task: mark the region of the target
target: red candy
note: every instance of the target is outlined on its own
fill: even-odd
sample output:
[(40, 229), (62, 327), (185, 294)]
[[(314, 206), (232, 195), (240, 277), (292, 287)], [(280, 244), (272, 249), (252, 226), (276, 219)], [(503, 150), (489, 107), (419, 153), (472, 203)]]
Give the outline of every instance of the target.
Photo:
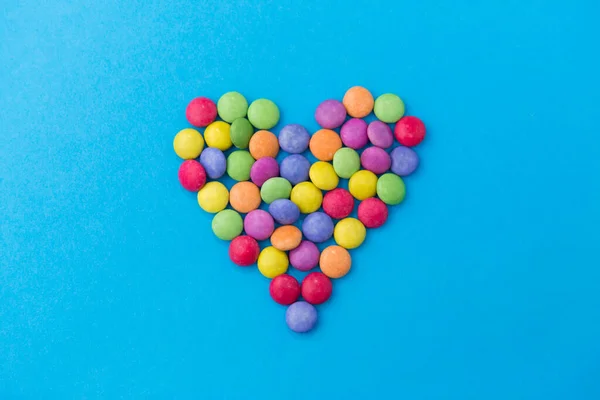
[(337, 188), (326, 193), (323, 199), (322, 205), (324, 212), (332, 218), (337, 219), (342, 219), (348, 217), (354, 208), (354, 197), (345, 189), (341, 188)]
[(321, 304), (328, 300), (332, 292), (332, 284), (330, 279), (324, 274), (320, 272), (312, 272), (306, 276), (302, 282), (301, 291), (302, 296), (306, 302), (314, 305)]
[(217, 116), (217, 107), (213, 101), (205, 97), (199, 97), (192, 100), (188, 105), (186, 109), (186, 117), (189, 123), (197, 127), (205, 127), (214, 121)]
[(260, 248), (257, 241), (253, 238), (246, 235), (235, 237), (231, 242), (229, 248), (229, 254), (230, 258), (236, 265), (243, 266), (248, 266), (254, 264), (257, 260), (260, 252)]
[(386, 222), (388, 215), (388, 210), (386, 204), (378, 198), (369, 198), (364, 200), (359, 204), (358, 209), (358, 219), (362, 222), (365, 227), (370, 228), (376, 228), (382, 226)]
[(272, 279), (269, 288), (270, 294), (274, 301), (283, 305), (289, 305), (297, 301), (300, 295), (300, 285), (295, 278), (287, 274), (282, 274)]
[(206, 182), (206, 173), (202, 165), (198, 161), (194, 160), (186, 160), (180, 165), (178, 173), (178, 177), (181, 184), (186, 190), (193, 191), (197, 192), (203, 187)]
[(394, 133), (397, 140), (404, 146), (416, 146), (424, 139), (426, 131), (425, 126), (419, 118), (412, 116), (405, 116), (398, 121), (395, 126)]

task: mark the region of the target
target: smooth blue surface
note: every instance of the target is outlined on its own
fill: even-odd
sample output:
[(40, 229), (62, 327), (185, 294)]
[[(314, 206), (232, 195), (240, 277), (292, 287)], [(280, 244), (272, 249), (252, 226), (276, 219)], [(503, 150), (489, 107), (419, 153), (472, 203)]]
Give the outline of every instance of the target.
[[(598, 2), (593, 0), (413, 1), (99, 1), (95, 2), (4, 0), (0, 18), (0, 398), (376, 399), (600, 399), (600, 179)], [(216, 99), (224, 92), (237, 89), (251, 99), (267, 96), (282, 107), (282, 125), (295, 122), (314, 130), (313, 110), (324, 98), (339, 98), (353, 84), (365, 85), (375, 93), (396, 92), (407, 102), (407, 112), (424, 118), (430, 136), (417, 150), (422, 160), (418, 172), (406, 180), (409, 195), (384, 228), (369, 232), (366, 244), (354, 252), (352, 273), (335, 284), (335, 296), (319, 310), (319, 328), (308, 335), (292, 334), (285, 325), (285, 309), (274, 304), (267, 293), (268, 281), (255, 270), (232, 267), (227, 257), (227, 245), (211, 235), (210, 216), (200, 210), (193, 195), (180, 189), (176, 176), (179, 161), (170, 146), (175, 133), (186, 125), (184, 110), (189, 99), (202, 94)]]

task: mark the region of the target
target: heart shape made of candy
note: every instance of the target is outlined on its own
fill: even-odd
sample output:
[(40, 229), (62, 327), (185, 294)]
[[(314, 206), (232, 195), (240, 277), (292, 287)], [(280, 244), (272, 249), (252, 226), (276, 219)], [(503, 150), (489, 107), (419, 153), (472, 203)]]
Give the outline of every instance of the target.
[[(225, 93), (216, 103), (207, 97), (194, 98), (187, 106), (186, 119), (195, 128), (186, 128), (177, 133), (173, 142), (174, 151), (183, 160), (178, 173), (180, 183), (186, 190), (196, 192), (199, 205), (206, 212), (213, 213), (212, 230), (219, 239), (230, 241), (229, 256), (234, 265), (246, 267), (256, 264), (260, 273), (271, 280), (269, 291), (274, 301), (287, 306), (286, 323), (294, 332), (307, 332), (314, 328), (317, 321), (316, 306), (328, 300), (332, 292), (333, 280), (345, 277), (352, 265), (350, 250), (358, 247), (365, 241), (367, 230), (381, 227), (387, 220), (389, 206), (398, 205), (404, 200), (406, 189), (402, 178), (414, 172), (420, 162), (413, 148), (425, 138), (425, 126), (419, 118), (405, 115), (404, 103), (397, 95), (389, 93), (375, 97), (365, 88), (356, 85), (348, 90), (341, 101), (334, 99), (325, 100), (315, 109), (315, 119), (321, 128), (312, 134), (301, 124), (289, 124), (282, 127), (277, 135), (270, 131), (278, 124), (280, 115), (278, 106), (269, 99), (256, 99), (250, 105), (242, 94), (234, 92)], [(301, 282), (287, 273), (289, 265), (298, 270), (308, 273)], [(229, 188), (218, 180), (227, 176), (237, 182)], [(342, 179), (348, 179), (347, 189), (340, 186)], [(372, 112), (376, 118), (369, 122), (365, 120)], [(324, 244), (333, 237), (335, 245)], [(204, 128), (203, 134), (196, 128)]]

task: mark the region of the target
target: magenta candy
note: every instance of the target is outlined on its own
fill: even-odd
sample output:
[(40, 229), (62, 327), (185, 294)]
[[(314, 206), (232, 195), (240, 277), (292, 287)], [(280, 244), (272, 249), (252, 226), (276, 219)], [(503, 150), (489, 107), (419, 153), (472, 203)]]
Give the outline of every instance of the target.
[(289, 260), (291, 265), (295, 268), (301, 271), (308, 271), (313, 268), (317, 266), (320, 256), (320, 252), (317, 246), (312, 242), (305, 240), (303, 240), (298, 247), (293, 250), (289, 252)]
[(317, 107), (315, 114), (315, 118), (318, 124), (322, 127), (328, 129), (333, 129), (337, 128), (343, 124), (347, 115), (345, 107), (340, 101), (331, 99), (323, 102)]
[(279, 176), (279, 166), (277, 162), (274, 158), (270, 157), (262, 157), (255, 161), (251, 168), (250, 173), (250, 178), (254, 184), (260, 187), (269, 179), (275, 177)]
[(341, 128), (340, 133), (341, 139), (345, 146), (349, 147), (353, 149), (359, 149), (363, 147), (368, 144), (367, 128), (367, 124), (364, 120), (356, 118), (352, 118), (343, 124)]
[(246, 234), (260, 241), (269, 238), (274, 230), (274, 221), (271, 215), (266, 211), (258, 209), (252, 211), (247, 214), (244, 220), (244, 229)]
[(373, 121), (368, 125), (367, 130), (367, 135), (371, 143), (375, 146), (382, 148), (389, 148), (393, 143), (394, 139), (391, 128), (388, 125), (381, 121)]
[(391, 159), (387, 152), (381, 148), (377, 147), (369, 147), (363, 151), (360, 158), (362, 167), (376, 174), (382, 174), (386, 172), (390, 168), (391, 164)]

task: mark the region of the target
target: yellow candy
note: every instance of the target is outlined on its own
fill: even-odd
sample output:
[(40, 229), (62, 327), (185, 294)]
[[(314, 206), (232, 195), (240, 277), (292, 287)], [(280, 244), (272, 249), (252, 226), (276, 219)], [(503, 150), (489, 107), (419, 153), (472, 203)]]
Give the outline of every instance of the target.
[(229, 201), (229, 193), (226, 187), (221, 183), (217, 181), (207, 183), (199, 192), (197, 196), (198, 202), (201, 208), (210, 213), (216, 213), (225, 209)]
[(317, 211), (322, 204), (323, 196), (322, 192), (312, 182), (302, 182), (293, 187), (290, 197), (290, 200), (297, 205), (301, 213), (308, 214)]
[(223, 151), (229, 149), (232, 145), (230, 134), (230, 126), (228, 123), (221, 121), (215, 121), (206, 127), (204, 134), (207, 146), (217, 148)]
[(334, 239), (337, 244), (347, 249), (354, 249), (361, 245), (365, 239), (366, 235), (366, 230), (362, 222), (354, 218), (346, 218), (339, 221), (336, 225), (334, 231)]
[(194, 159), (198, 157), (203, 149), (204, 145), (204, 140), (201, 135), (196, 129), (187, 128), (178, 132), (174, 139), (173, 144), (174, 149), (177, 155), (183, 159)]
[(260, 273), (268, 278), (273, 278), (286, 272), (288, 268), (288, 257), (286, 253), (273, 247), (270, 246), (265, 248), (261, 251), (257, 262)]
[(318, 161), (311, 166), (309, 172), (310, 179), (316, 187), (322, 190), (331, 190), (337, 187), (339, 182), (339, 178), (331, 164), (323, 161)]
[(375, 196), (377, 188), (377, 183), (378, 179), (376, 175), (372, 172), (367, 170), (360, 170), (355, 173), (350, 177), (349, 182), (349, 191), (356, 199), (360, 200), (364, 200), (371, 197)]

